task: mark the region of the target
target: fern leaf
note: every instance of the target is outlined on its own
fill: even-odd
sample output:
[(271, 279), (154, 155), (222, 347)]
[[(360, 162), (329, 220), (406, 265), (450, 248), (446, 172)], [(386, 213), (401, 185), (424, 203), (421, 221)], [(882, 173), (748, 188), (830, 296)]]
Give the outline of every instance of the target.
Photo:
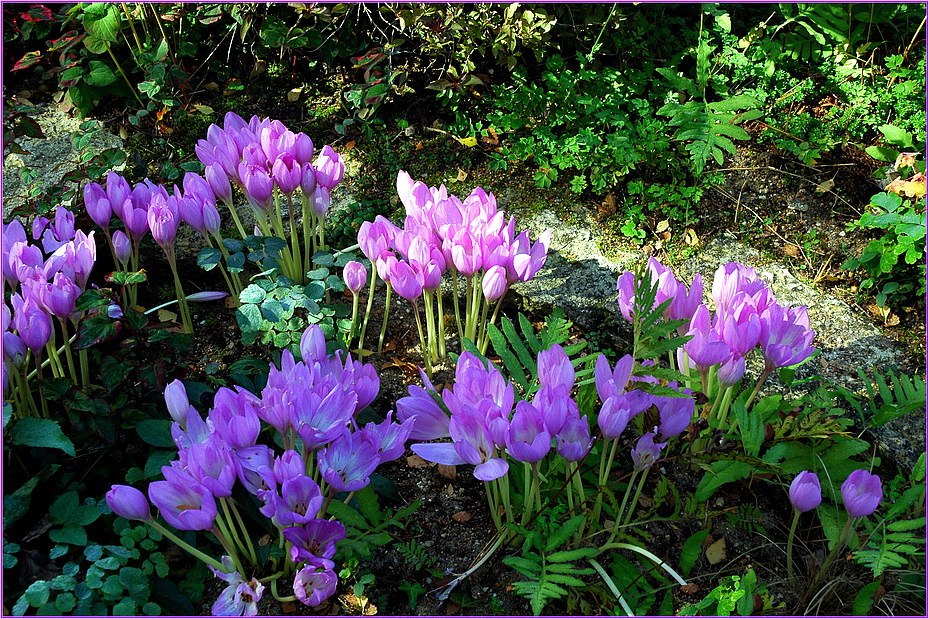
[(570, 519), (555, 531), (552, 534), (548, 539), (545, 545), (546, 552), (550, 552), (556, 549), (566, 542), (570, 537), (574, 535), (578, 528), (585, 522), (586, 517), (583, 513)]
[(926, 518), (924, 517), (907, 520), (898, 520), (887, 525), (888, 530), (895, 531), (908, 531), (923, 528), (926, 526)]
[(530, 376), (537, 376), (537, 369), (535, 361), (532, 354), (527, 350), (526, 345), (519, 337), (511, 321), (507, 318), (501, 319), (501, 329), (510, 345), (511, 348), (516, 354), (522, 364), (528, 371)]
[(542, 344), (536, 335), (534, 330), (530, 322), (521, 312), (518, 316), (521, 331), (533, 355), (537, 355), (542, 349)]
[(489, 324), (488, 331), (489, 338), (495, 351), (503, 363), (508, 373), (510, 378), (522, 388), (524, 393), (528, 393), (530, 390), (529, 382), (525, 373), (521, 365), (516, 357), (509, 349), (504, 336), (497, 327)]
[(547, 561), (555, 563), (563, 563), (576, 561), (585, 558), (596, 556), (598, 553), (597, 549), (588, 547), (574, 549), (556, 552), (546, 556)]

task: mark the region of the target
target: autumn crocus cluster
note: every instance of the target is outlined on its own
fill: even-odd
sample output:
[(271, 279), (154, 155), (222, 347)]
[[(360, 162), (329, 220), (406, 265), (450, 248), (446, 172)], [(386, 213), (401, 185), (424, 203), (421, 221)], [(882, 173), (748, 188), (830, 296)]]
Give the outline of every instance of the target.
[[(389, 419), (359, 428), (354, 416), (376, 398), (380, 384), (373, 367), (336, 355), (326, 355), (326, 343), (319, 327), (313, 324), (303, 335), (299, 363), (289, 351), (283, 350), (281, 368), (271, 367), (267, 385), (259, 397), (240, 387), (219, 389), (205, 420), (189, 402), (183, 384), (176, 380), (164, 390), (179, 458), (163, 468), (164, 480), (149, 485), (148, 498), (168, 525), (179, 530), (210, 531), (222, 545), (226, 555), (220, 562), (169, 534), (171, 539), (211, 566), (228, 585), (212, 610), (217, 614), (251, 614), (267, 583), (278, 601), (298, 600), (315, 607), (334, 592), (337, 582), (333, 561), (337, 542), (346, 536), (343, 525), (326, 517), (327, 507), (338, 492), (353, 493), (366, 487), (378, 464), (400, 457), (413, 422), (398, 424)], [(271, 559), (271, 566), (260, 565), (254, 537), (248, 530), (232, 495), (237, 484), (260, 501), (260, 513), (269, 519), (279, 534), (275, 543), (285, 550), (284, 560)], [(114, 486), (106, 500), (116, 514), (145, 521), (163, 531), (171, 532), (149, 514), (149, 503), (141, 492), (128, 486)], [(265, 423), (278, 434), (279, 452), (258, 440)], [(293, 596), (278, 595), (277, 584), (280, 578), (293, 579)]]
[[(74, 310), (76, 301), (85, 288), (96, 259), (96, 248), (93, 231), (88, 234), (75, 229), (73, 212), (59, 206), (52, 221), (40, 216), (33, 222), (30, 243), (25, 227), (18, 219), (2, 226), (2, 244), (4, 251), (0, 264), (5, 285), (11, 288), (10, 307), (4, 302), (2, 312), (4, 379), (4, 394), (10, 386), (17, 416), (37, 415), (39, 411), (32, 396), (29, 382), (33, 375), (43, 376), (43, 367), (49, 366), (54, 377), (69, 377), (75, 385), (79, 384), (79, 377), (72, 354), (69, 330), (75, 330), (81, 313)], [(80, 384), (86, 385), (89, 378), (86, 351), (80, 351)], [(63, 344), (67, 367), (62, 362), (58, 345), (59, 333)], [(40, 397), (42, 413), (47, 416), (45, 399)], [(30, 358), (36, 370), (29, 374)], [(43, 349), (48, 359), (43, 363)]]
[[(687, 378), (688, 387), (698, 386), (713, 403), (708, 417), (717, 428), (724, 425), (734, 392), (744, 375), (746, 357), (753, 350), (759, 347), (766, 363), (746, 406), (751, 404), (769, 374), (775, 369), (799, 364), (809, 358), (814, 351), (812, 343), (815, 333), (811, 330), (806, 306), (783, 307), (752, 267), (733, 262), (721, 266), (715, 271), (711, 294), (716, 309), (714, 315), (702, 300), (703, 288), (699, 273), (695, 276), (689, 289), (676, 279), (671, 271), (651, 257), (647, 265), (653, 286), (657, 284), (656, 306), (668, 301), (664, 314), (667, 320), (688, 320), (678, 331), (691, 339), (670, 360)], [(634, 275), (627, 271), (618, 280), (620, 312), (630, 321), (634, 298)]]
[[(105, 188), (97, 183), (89, 183), (84, 189), (85, 207), (92, 220), (101, 227), (114, 255), (114, 263), (120, 264), (123, 269), (140, 270), (139, 255), (141, 242), (149, 233), (165, 253), (172, 271), (182, 324), (188, 334), (194, 331), (182, 283), (177, 272), (175, 243), (179, 226), (185, 222), (202, 234), (209, 245), (211, 236), (222, 246), (220, 234), (220, 219), (214, 195), (204, 178), (192, 172), (185, 173), (182, 188), (175, 185), (171, 194), (164, 186), (152, 183), (148, 178), (132, 187), (117, 173), (111, 172), (107, 175)], [(237, 279), (232, 279), (223, 271), (230, 292), (236, 299), (241, 289)], [(128, 235), (121, 230), (110, 231), (110, 227), (114, 216), (121, 222)], [(133, 307), (136, 302), (137, 290), (134, 286), (129, 289), (128, 303)]]
[[(506, 220), (504, 211), (498, 210), (495, 196), (478, 187), (463, 201), (447, 192), (445, 186), (429, 187), (400, 170), (397, 179), (397, 191), (407, 213), (402, 230), (382, 217), (362, 224), (358, 234), (359, 247), (388, 287), (415, 305), (421, 296), (424, 300), (428, 338), (423, 334), (422, 325), (418, 323), (428, 373), (432, 363), (445, 355), (445, 328), (440, 285), (446, 269), (451, 272), (457, 325), (460, 340), (467, 338), (485, 352), (488, 344), (487, 326), (494, 323), (505, 293), (517, 281), (529, 281), (545, 263), (551, 232), (545, 231), (535, 244), (531, 243), (527, 230), (516, 236), (514, 219)], [(459, 274), (466, 279), (464, 318), (458, 300)], [(487, 322), (489, 306), (496, 303), (492, 318)], [(373, 274), (369, 294), (373, 294), (374, 280)], [(437, 301), (433, 312), (433, 293)]]
[[(325, 216), (331, 201), (331, 192), (341, 181), (344, 174), (344, 163), (339, 155), (327, 144), (313, 161), (315, 150), (312, 140), (305, 134), (291, 132), (281, 121), (253, 116), (248, 122), (230, 111), (224, 118), (223, 126), (210, 125), (206, 140), (200, 140), (194, 150), (206, 168), (205, 177), (214, 194), (227, 205), (243, 241), (247, 235), (235, 206), (233, 188), (240, 188), (251, 208), (264, 236), (275, 235), (290, 242), (279, 259), (282, 274), (297, 282), (306, 283), (306, 271), (311, 268), (311, 257), (317, 251), (325, 248)], [(289, 230), (285, 231), (281, 202), (282, 197), (286, 202)], [(298, 207), (302, 218), (298, 221), (296, 214)], [(295, 196), (299, 202), (299, 207), (295, 205)]]

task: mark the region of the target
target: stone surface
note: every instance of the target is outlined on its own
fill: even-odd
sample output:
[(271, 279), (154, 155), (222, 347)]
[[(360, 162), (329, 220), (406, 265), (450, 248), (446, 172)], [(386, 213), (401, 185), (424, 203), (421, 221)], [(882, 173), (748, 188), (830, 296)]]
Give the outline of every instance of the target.
[[(706, 301), (713, 305), (709, 295), (715, 270), (725, 262), (736, 261), (754, 267), (783, 305), (807, 305), (812, 327), (816, 334), (814, 345), (821, 351), (818, 357), (796, 371), (798, 380), (815, 374), (860, 394), (865, 394), (858, 372), (859, 367), (870, 375), (876, 370), (885, 375), (894, 368), (905, 367), (906, 354), (890, 339), (885, 336), (866, 318), (861, 316), (845, 303), (797, 279), (782, 265), (765, 260), (760, 253), (727, 234), (722, 234), (711, 241), (695, 256), (683, 264), (677, 273), (679, 279), (689, 283), (697, 271), (702, 274)], [(553, 229), (551, 250), (546, 264), (532, 281), (514, 286), (515, 300), (522, 309), (545, 313), (558, 306), (585, 332), (599, 331), (616, 351), (629, 350), (631, 341), (628, 323), (620, 316), (617, 303), (616, 278), (624, 270), (645, 259), (644, 255), (624, 254), (614, 261), (605, 257), (597, 247), (598, 238), (592, 223), (579, 215), (575, 223), (566, 223), (551, 210), (538, 213), (524, 213), (517, 216), (517, 230), (528, 228), (533, 239), (546, 229)], [(908, 472), (925, 449), (925, 418), (917, 411), (870, 431), (882, 456), (892, 458)], [(751, 357), (746, 376), (757, 377), (764, 366), (760, 355)], [(783, 392), (786, 388), (773, 373), (761, 393)], [(816, 387), (818, 383), (807, 383), (806, 388)]]
[[(64, 175), (78, 167), (80, 153), (71, 142), (71, 135), (82, 131), (81, 126), (85, 121), (71, 117), (56, 105), (41, 107), (42, 113), (34, 116), (46, 138), (21, 138), (16, 141), (30, 154), (4, 154), (2, 182), (4, 211), (22, 205), (26, 199), (26, 193), (29, 188), (22, 183), (20, 173), (23, 168), (28, 168), (36, 174), (36, 181), (41, 189), (58, 185)], [(89, 130), (95, 132), (84, 152), (95, 154), (110, 148), (122, 148), (122, 140), (104, 129), (99, 121), (87, 121), (94, 124)]]

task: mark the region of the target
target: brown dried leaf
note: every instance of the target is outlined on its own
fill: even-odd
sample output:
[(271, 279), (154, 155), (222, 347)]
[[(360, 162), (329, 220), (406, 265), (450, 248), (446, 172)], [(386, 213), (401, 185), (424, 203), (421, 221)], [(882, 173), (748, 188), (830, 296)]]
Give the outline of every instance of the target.
[(613, 215), (616, 211), (616, 196), (611, 192), (605, 198), (601, 204), (598, 213), (601, 218), (605, 218)]
[(689, 228), (685, 231), (684, 240), (687, 245), (693, 246), (699, 244), (699, 238), (693, 228)]
[(900, 317), (892, 313), (885, 319), (885, 326), (896, 326), (900, 324)]
[(459, 511), (452, 516), (452, 519), (457, 522), (462, 523), (469, 521), (472, 517), (472, 515), (465, 511)]
[(663, 220), (658, 223), (656, 228), (656, 232), (659, 233), (666, 231), (670, 226), (670, 225), (668, 220)]
[(786, 244), (784, 248), (784, 252), (787, 256), (792, 257), (798, 257), (800, 254), (798, 246), (791, 244)]
[(706, 557), (709, 563), (712, 565), (718, 564), (726, 558), (726, 547), (725, 538), (721, 538), (706, 548)]
[(292, 602), (283, 602), (282, 605), (282, 609), (285, 614), (295, 614), (297, 609), (296, 603)]
[(700, 589), (699, 584), (695, 583), (692, 583), (681, 586), (681, 592), (690, 595), (697, 593)]
[(416, 454), (406, 457), (407, 465), (413, 468), (420, 468), (433, 466), (435, 464), (425, 460)]
[(302, 92), (303, 88), (301, 87), (296, 87), (287, 92), (287, 100), (290, 102), (294, 102), (298, 100)]
[(258, 543), (260, 547), (263, 547), (267, 545), (271, 540), (270, 535), (267, 534), (260, 538)]
[(456, 465), (450, 465), (438, 464), (438, 470), (439, 474), (444, 477), (451, 480), (455, 480), (457, 476)]
[(446, 615), (449, 616), (458, 614), (461, 610), (462, 607), (460, 603), (448, 601), (445, 606)]
[(355, 147), (355, 142), (356, 141), (352, 140), (348, 142), (347, 142), (345, 146), (345, 150), (351, 150)]
[(827, 180), (817, 185), (815, 189), (816, 193), (823, 193), (832, 190), (835, 186), (835, 181), (832, 179), (827, 179)]
[(456, 179), (459, 182), (464, 182), (468, 177), (468, 172), (465, 171), (459, 168), (458, 169), (458, 173)]

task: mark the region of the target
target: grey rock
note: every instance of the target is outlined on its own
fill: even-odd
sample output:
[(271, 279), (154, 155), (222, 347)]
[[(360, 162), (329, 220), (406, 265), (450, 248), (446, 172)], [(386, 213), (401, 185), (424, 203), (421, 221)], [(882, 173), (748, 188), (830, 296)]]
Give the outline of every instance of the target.
[[(44, 132), (45, 138), (21, 138), (16, 142), (30, 154), (5, 153), (3, 165), (3, 194), (4, 212), (26, 203), (29, 187), (22, 183), (20, 173), (23, 168), (27, 168), (35, 174), (35, 181), (42, 190), (60, 184), (63, 176), (78, 167), (81, 153), (72, 144), (72, 135), (84, 132), (81, 128), (84, 121), (69, 116), (56, 105), (42, 107), (42, 113), (33, 116)], [(94, 124), (88, 131), (93, 131), (93, 136), (85, 148), (87, 153), (95, 154), (110, 148), (121, 148), (123, 144), (121, 139), (105, 130), (99, 121), (86, 121)]]

